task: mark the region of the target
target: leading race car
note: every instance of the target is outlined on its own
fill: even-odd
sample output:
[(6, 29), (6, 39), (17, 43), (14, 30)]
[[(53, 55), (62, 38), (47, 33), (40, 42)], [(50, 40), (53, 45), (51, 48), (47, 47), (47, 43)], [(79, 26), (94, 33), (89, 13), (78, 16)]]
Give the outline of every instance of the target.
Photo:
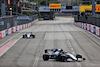
[(35, 35), (32, 34), (32, 32), (26, 32), (23, 36), (23, 38), (35, 38)]
[(43, 54), (43, 59), (44, 61), (48, 61), (50, 59), (55, 59), (56, 61), (69, 62), (76, 61), (80, 62), (86, 59), (81, 56), (83, 55), (77, 54), (75, 57), (73, 54), (66, 52), (61, 49), (46, 49), (45, 52), (45, 54)]

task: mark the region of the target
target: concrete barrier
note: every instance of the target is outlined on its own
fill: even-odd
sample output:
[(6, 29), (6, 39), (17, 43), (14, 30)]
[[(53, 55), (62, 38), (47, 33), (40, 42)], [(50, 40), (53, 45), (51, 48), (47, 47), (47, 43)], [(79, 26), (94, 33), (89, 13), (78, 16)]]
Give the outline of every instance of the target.
[(13, 32), (16, 32), (16, 27), (13, 27)]
[(84, 30), (84, 23), (82, 23), (82, 27)]
[(2, 38), (6, 36), (5, 31), (6, 30), (2, 31)]
[(0, 38), (2, 38), (2, 32), (0, 32)]
[(9, 28), (8, 31), (8, 35), (11, 34), (11, 28)]
[(87, 24), (87, 29), (89, 32), (89, 24)]
[(89, 30), (91, 33), (91, 25), (89, 23)]
[(96, 27), (96, 35), (100, 36), (99, 35), (99, 27)]
[[(98, 36), (100, 36), (100, 28), (96, 26), (90, 24), (77, 22), (74, 22), (74, 25), (86, 30), (89, 31)], [(77, 26), (77, 24), (78, 24), (78, 25)]]

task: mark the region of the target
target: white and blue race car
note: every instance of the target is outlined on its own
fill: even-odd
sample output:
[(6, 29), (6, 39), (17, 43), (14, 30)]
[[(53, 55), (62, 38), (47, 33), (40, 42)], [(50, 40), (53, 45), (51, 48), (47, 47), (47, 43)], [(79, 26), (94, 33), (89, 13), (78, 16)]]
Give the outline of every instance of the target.
[(32, 34), (32, 32), (26, 32), (23, 36), (23, 38), (35, 38), (35, 35)]
[(44, 61), (48, 61), (50, 59), (55, 59), (57, 61), (67, 62), (78, 61), (80, 62), (86, 59), (81, 56), (83, 55), (77, 54), (75, 57), (73, 54), (66, 52), (61, 49), (46, 49), (45, 52), (45, 54), (43, 54), (43, 59)]

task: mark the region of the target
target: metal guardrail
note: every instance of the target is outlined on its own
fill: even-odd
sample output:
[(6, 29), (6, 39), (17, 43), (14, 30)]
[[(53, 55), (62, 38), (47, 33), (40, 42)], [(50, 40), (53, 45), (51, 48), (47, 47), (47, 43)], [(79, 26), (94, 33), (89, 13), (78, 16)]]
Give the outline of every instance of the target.
[(17, 21), (17, 25), (27, 24), (28, 23), (32, 21), (33, 21), (38, 18), (38, 15), (34, 15), (30, 17), (33, 19), (31, 20), (24, 19), (22, 20), (17, 20), (17, 16), (12, 16), (0, 17), (0, 31), (10, 28), (16, 25), (16, 21)]
[(74, 21), (77, 22), (87, 23), (90, 24), (100, 27), (100, 17), (95, 17), (87, 15), (82, 16), (78, 15), (75, 15), (74, 17)]

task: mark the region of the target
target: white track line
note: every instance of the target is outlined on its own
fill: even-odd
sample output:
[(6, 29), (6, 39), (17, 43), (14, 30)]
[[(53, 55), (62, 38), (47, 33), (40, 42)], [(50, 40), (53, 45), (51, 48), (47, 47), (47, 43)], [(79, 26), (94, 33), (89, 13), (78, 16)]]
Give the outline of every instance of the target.
[(33, 67), (37, 67), (38, 62), (39, 58), (39, 56), (37, 57), (36, 58), (34, 62)]
[(39, 53), (37, 54), (35, 60), (33, 64), (33, 67), (37, 67), (39, 60), (41, 54), (42, 46), (41, 46), (37, 52)]

